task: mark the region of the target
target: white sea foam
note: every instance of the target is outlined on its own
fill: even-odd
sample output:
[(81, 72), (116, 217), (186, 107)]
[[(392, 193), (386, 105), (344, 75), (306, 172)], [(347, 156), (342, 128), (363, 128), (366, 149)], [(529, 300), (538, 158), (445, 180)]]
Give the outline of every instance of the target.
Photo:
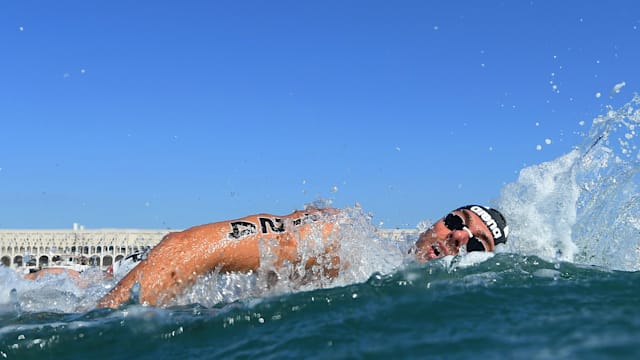
[[(305, 262), (276, 265), (278, 257), (274, 250), (277, 245), (265, 241), (260, 244), (261, 255), (260, 268), (254, 273), (221, 273), (215, 272), (202, 277), (182, 295), (171, 304), (176, 305), (199, 303), (206, 306), (246, 299), (330, 287), (341, 286), (365, 281), (375, 273), (388, 274), (400, 267), (406, 259), (408, 246), (401, 240), (384, 238), (371, 223), (371, 216), (363, 212), (359, 205), (351, 208), (347, 208), (335, 215), (325, 215), (332, 217), (330, 221), (338, 225), (336, 230), (331, 233), (328, 239), (323, 239), (321, 225), (316, 226), (308, 237), (298, 240), (298, 256), (303, 259), (316, 258), (317, 264), (309, 268)], [(335, 277), (323, 275), (325, 268), (332, 268), (333, 256), (327, 256), (327, 244), (333, 244), (335, 253), (339, 258), (341, 266)]]
[(498, 206), (509, 220), (512, 232), (506, 248), (512, 252), (535, 255), (554, 261), (559, 260), (599, 266), (612, 269), (635, 271), (640, 269), (640, 240), (637, 229), (640, 217), (640, 194), (638, 190), (640, 166), (640, 154), (636, 129), (640, 123), (640, 97), (636, 95), (631, 101), (618, 110), (608, 109), (607, 113), (594, 119), (584, 143), (568, 153), (554, 160), (522, 169), (517, 181), (503, 187)]
[(577, 249), (571, 238), (571, 228), (576, 218), (576, 204), (579, 192), (575, 182), (572, 166), (580, 155), (577, 151), (573, 151), (553, 161), (529, 167), (522, 170), (517, 182), (506, 185), (503, 189), (499, 206), (509, 220), (511, 231), (510, 240), (505, 246), (512, 252), (537, 255), (548, 258), (571, 261)]
[(35, 280), (26, 280), (18, 272), (0, 265), (0, 307), (9, 311), (44, 312), (51, 312), (70, 313), (87, 310), (93, 308), (98, 299), (106, 292), (106, 280), (96, 272), (90, 271), (83, 273), (79, 279), (72, 278), (65, 273), (47, 275)]

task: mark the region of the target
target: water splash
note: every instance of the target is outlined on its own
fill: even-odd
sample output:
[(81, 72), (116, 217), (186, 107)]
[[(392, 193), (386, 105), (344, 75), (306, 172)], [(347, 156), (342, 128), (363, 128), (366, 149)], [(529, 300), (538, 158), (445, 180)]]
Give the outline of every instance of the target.
[[(332, 287), (348, 285), (367, 281), (373, 273), (390, 274), (400, 267), (406, 259), (403, 243), (381, 235), (372, 223), (372, 217), (357, 206), (346, 208), (336, 214), (325, 214), (323, 219), (315, 223), (311, 235), (304, 238), (298, 238), (298, 256), (302, 259), (316, 258), (316, 263), (311, 266), (304, 262), (278, 264), (277, 242), (264, 241), (260, 242), (261, 266), (255, 273), (223, 273), (216, 271), (199, 278), (194, 286), (190, 287), (185, 293), (177, 297), (170, 305), (184, 305), (197, 303), (207, 307), (242, 300), (246, 300)], [(326, 240), (322, 237), (322, 224), (328, 222), (338, 224)], [(335, 260), (339, 260), (340, 268), (335, 267)], [(332, 269), (336, 271), (329, 276)], [(327, 248), (333, 248), (328, 253)]]
[(557, 159), (523, 169), (517, 181), (507, 185), (503, 188), (498, 204), (510, 220), (512, 231), (511, 241), (507, 246), (507, 251), (537, 255), (553, 261), (568, 261), (620, 270), (635, 271), (640, 269), (640, 194), (638, 190), (640, 166), (639, 140), (637, 131), (640, 124), (640, 96), (635, 95), (633, 99), (619, 109), (608, 108), (606, 114), (595, 118), (583, 144)]
[(529, 167), (522, 170), (517, 182), (506, 185), (502, 190), (501, 199), (498, 207), (504, 212), (509, 221), (511, 233), (507, 246), (509, 252), (537, 255), (547, 258), (565, 261), (572, 261), (577, 249), (571, 238), (571, 229), (576, 220), (576, 205), (579, 195), (578, 188), (575, 183), (574, 165), (579, 157), (579, 152), (573, 151), (553, 161)]
[(104, 295), (113, 284), (113, 281), (106, 279), (98, 269), (85, 271), (77, 278), (70, 276), (66, 273), (50, 274), (34, 280), (26, 280), (17, 271), (0, 265), (0, 312), (7, 310), (17, 313), (22, 312), (37, 312), (72, 313), (85, 311), (93, 308), (100, 297)]

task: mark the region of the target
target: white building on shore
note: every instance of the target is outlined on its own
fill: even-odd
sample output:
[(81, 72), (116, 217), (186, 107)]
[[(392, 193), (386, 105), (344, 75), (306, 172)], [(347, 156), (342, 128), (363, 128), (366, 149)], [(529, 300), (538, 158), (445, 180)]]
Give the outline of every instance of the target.
[(95, 266), (105, 269), (118, 260), (129, 254), (154, 246), (170, 231), (166, 230), (110, 229), (87, 230), (74, 224), (73, 230), (36, 230), (0, 229), (0, 264), (12, 268), (18, 268), (39, 269), (44, 267), (69, 265), (73, 264)]

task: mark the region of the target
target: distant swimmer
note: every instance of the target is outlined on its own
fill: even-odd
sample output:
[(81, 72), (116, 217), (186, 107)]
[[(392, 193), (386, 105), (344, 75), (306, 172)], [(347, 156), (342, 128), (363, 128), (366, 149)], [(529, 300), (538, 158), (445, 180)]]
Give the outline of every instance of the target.
[(75, 270), (66, 268), (51, 267), (49, 268), (44, 268), (37, 271), (26, 274), (24, 278), (28, 280), (36, 280), (46, 276), (57, 275), (64, 274), (73, 279), (76, 279), (80, 277), (80, 272)]
[[(144, 259), (119, 281), (117, 285), (99, 301), (98, 306), (115, 308), (130, 301), (131, 289), (136, 285), (140, 302), (156, 306), (166, 304), (195, 282), (199, 276), (213, 271), (232, 272), (255, 271), (259, 269), (261, 256), (260, 249), (261, 243), (271, 243), (276, 266), (287, 263), (304, 264), (305, 269), (314, 269), (329, 278), (337, 276), (342, 264), (336, 252), (340, 245), (330, 236), (341, 227), (337, 220), (340, 210), (331, 208), (308, 208), (285, 216), (266, 214), (251, 215), (240, 219), (206, 224), (166, 235), (161, 242), (150, 251)], [(498, 210), (478, 205), (469, 205), (453, 210), (422, 233), (409, 251), (420, 263), (450, 255), (458, 255), (463, 248), (466, 252), (476, 251), (493, 252), (498, 244), (506, 242), (510, 230), (504, 217)], [(304, 259), (299, 256), (298, 249), (299, 241), (322, 241), (322, 255)]]
[[(64, 276), (73, 282), (77, 287), (84, 288), (88, 287), (96, 274), (93, 272), (91, 277), (83, 276), (84, 272), (80, 272), (71, 268), (57, 267), (47, 267), (24, 275), (24, 279), (31, 280), (37, 280), (52, 276)], [(112, 275), (105, 272), (100, 272), (97, 275), (102, 279), (112, 278)]]

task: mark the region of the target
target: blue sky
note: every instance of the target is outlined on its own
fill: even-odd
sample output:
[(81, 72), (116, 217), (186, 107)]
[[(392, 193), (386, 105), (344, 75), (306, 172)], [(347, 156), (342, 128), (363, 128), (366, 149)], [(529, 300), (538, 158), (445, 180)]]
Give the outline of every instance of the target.
[(640, 5), (635, 1), (252, 1), (0, 1), (0, 228), (70, 228), (75, 221), (87, 227), (178, 228), (260, 212), (284, 214), (322, 197), (341, 207), (358, 203), (385, 227), (414, 227), (420, 220), (436, 218), (455, 206), (473, 202), (490, 203), (524, 166), (551, 160), (577, 144), (595, 116), (629, 101), (640, 85)]

